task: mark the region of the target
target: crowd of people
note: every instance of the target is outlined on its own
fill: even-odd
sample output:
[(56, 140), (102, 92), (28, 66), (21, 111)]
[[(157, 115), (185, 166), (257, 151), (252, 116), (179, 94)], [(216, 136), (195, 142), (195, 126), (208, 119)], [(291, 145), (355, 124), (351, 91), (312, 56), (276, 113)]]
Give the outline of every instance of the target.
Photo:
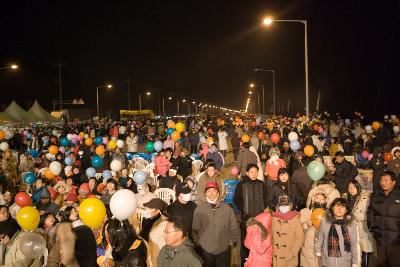
[(342, 119), (339, 114), (332, 115), (314, 113), (310, 119), (300, 115), (294, 117), (276, 116), (271, 117), (232, 115), (187, 117), (178, 119), (136, 119), (121, 121), (73, 121), (60, 124), (0, 125), (0, 265), (9, 266), (155, 266), (161, 267), (296, 266), (310, 267), (317, 266), (400, 266), (400, 258), (394, 257), (400, 246), (400, 143), (399, 120), (396, 115), (386, 116), (379, 122), (366, 123), (357, 111), (351, 119)]

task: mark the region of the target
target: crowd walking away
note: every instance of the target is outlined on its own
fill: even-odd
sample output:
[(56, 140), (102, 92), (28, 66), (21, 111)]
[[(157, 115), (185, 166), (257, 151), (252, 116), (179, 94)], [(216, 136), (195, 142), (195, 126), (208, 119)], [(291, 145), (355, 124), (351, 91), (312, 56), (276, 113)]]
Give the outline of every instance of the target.
[(88, 267), (94, 266), (223, 267), (239, 266), (252, 267), (357, 267), (400, 267), (400, 258), (395, 255), (400, 249), (400, 122), (397, 115), (385, 116), (380, 120), (368, 121), (358, 112), (346, 117), (326, 112), (312, 114), (308, 118), (302, 115), (288, 116), (250, 115), (230, 113), (150, 119), (141, 117), (132, 117), (117, 121), (105, 119), (24, 123), (0, 122), (0, 266), (45, 266)]

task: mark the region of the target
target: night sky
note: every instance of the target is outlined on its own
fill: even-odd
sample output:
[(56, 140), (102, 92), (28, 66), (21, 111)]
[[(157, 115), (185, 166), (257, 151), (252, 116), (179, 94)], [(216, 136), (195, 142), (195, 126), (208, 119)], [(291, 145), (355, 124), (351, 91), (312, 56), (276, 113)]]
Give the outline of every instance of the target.
[[(4, 109), (13, 99), (26, 109), (37, 99), (46, 109), (52, 109), (51, 99), (58, 99), (58, 71), (53, 65), (60, 63), (66, 64), (62, 71), (64, 99), (83, 98), (89, 108), (94, 111), (96, 107), (96, 86), (109, 82), (115, 86), (112, 90), (101, 89), (101, 103), (103, 112), (111, 109), (128, 108), (127, 79), (131, 81), (132, 107), (138, 108), (138, 93), (152, 87), (190, 97), (195, 101), (207, 101), (234, 109), (244, 108), (249, 82), (265, 84), (267, 108), (272, 102), (272, 74), (253, 72), (255, 67), (274, 69), (276, 73), (277, 107), (286, 107), (289, 98), (292, 112), (302, 111), (304, 106), (304, 28), (302, 24), (277, 22), (268, 28), (261, 26), (262, 18), (268, 14), (277, 19), (307, 19), (309, 30), (309, 69), (311, 112), (315, 109), (317, 94), (321, 92), (321, 110), (348, 114), (357, 109), (370, 117), (398, 113), (400, 61), (400, 1), (355, 1), (289, 1), (285, 0), (265, 1), (194, 1), (76, 1), (32, 1), (9, 1), (2, 3), (0, 14), (1, 31), (0, 52), (0, 68), (14, 62), (21, 66), (18, 71), (0, 70), (0, 110)], [(152, 107), (154, 98), (144, 98), (144, 107)], [(171, 104), (166, 108), (170, 110), (176, 106)]]

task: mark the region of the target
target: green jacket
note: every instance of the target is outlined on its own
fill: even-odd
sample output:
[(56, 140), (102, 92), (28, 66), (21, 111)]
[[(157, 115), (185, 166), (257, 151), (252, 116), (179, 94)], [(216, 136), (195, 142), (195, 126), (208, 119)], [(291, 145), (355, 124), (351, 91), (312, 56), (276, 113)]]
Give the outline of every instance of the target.
[(158, 258), (158, 267), (202, 267), (202, 261), (195, 251), (191, 242), (187, 237), (186, 240), (180, 245), (175, 247), (166, 245), (161, 249)]

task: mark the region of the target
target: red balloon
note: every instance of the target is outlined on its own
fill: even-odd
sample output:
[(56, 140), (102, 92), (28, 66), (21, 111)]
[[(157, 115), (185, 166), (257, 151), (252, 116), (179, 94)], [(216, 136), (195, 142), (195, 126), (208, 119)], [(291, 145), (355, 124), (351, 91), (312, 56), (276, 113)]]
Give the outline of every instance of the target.
[(275, 133), (271, 135), (271, 141), (276, 144), (280, 141), (280, 136), (276, 133)]
[(258, 134), (258, 138), (261, 140), (264, 139), (264, 135), (265, 136), (263, 132), (259, 132)]
[(25, 192), (20, 192), (15, 195), (15, 202), (19, 207), (32, 206), (32, 201), (29, 195)]
[(384, 161), (387, 162), (389, 162), (393, 160), (393, 156), (390, 152), (386, 152), (388, 153), (385, 153), (383, 157), (384, 157)]
[(255, 127), (257, 125), (255, 121), (254, 120), (251, 124), (252, 127)]

